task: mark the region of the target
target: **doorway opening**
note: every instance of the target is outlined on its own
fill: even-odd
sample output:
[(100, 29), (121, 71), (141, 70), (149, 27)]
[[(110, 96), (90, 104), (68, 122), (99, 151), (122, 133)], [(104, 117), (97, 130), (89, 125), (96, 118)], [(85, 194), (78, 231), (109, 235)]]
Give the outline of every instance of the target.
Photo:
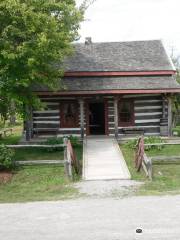
[(93, 135), (104, 135), (105, 133), (105, 110), (104, 103), (102, 102), (92, 102), (94, 103), (89, 103), (89, 133)]

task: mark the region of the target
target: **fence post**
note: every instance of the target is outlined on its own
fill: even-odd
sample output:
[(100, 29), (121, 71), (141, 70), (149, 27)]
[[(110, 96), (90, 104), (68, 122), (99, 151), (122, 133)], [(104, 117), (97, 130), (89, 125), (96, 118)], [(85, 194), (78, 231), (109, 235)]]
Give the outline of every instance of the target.
[(152, 177), (153, 173), (152, 170), (153, 172), (152, 165), (152, 159), (150, 158), (148, 158), (149, 162), (148, 160), (147, 166), (149, 179), (152, 180), (152, 178), (153, 176)]
[(65, 173), (67, 177), (71, 180), (72, 180), (72, 171), (71, 162), (71, 158), (70, 154), (68, 150), (68, 140), (69, 139), (65, 138), (63, 140), (65, 146), (64, 149), (64, 163)]

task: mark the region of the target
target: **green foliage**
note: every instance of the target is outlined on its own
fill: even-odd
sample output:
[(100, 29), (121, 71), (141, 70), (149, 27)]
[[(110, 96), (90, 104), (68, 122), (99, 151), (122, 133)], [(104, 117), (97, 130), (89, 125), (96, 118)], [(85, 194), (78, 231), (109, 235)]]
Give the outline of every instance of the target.
[[(63, 138), (64, 137), (51, 137), (53, 138), (48, 138), (43, 144), (51, 145), (62, 144), (64, 143)], [(70, 135), (71, 136), (66, 136), (66, 138), (68, 138), (70, 140), (73, 147), (80, 147), (81, 145), (78, 137)], [(52, 147), (54, 148), (47, 148), (46, 151), (50, 152), (62, 150), (64, 149), (60, 147), (55, 148), (57, 147)]]
[[(173, 135), (178, 136), (180, 137), (180, 126), (176, 126), (178, 127), (172, 129), (173, 133)], [(177, 133), (177, 134), (176, 135), (176, 133)]]
[(13, 158), (14, 154), (14, 151), (10, 149), (4, 145), (2, 145), (4, 144), (0, 145), (0, 170), (2, 170), (13, 169), (15, 165), (14, 164)]
[[(52, 145), (63, 144), (63, 138), (61, 137), (51, 137), (53, 138), (48, 138), (45, 143), (42, 144)], [(56, 151), (63, 150), (63, 147), (55, 147), (51, 148), (47, 148), (46, 151), (48, 152), (52, 152)]]
[[(164, 141), (161, 137), (155, 136), (151, 136), (149, 137), (144, 137), (144, 143), (147, 144), (162, 143), (164, 143)], [(137, 147), (138, 139), (134, 139), (127, 142), (129, 143), (126, 143), (126, 147), (127, 146), (132, 149), (135, 149)], [(156, 149), (160, 150), (164, 147), (163, 146), (159, 146), (155, 145), (156, 146), (145, 146), (145, 150)]]
[(23, 103), (36, 106), (37, 102), (37, 98), (32, 93), (32, 86), (45, 85), (52, 89), (59, 87), (59, 79), (63, 74), (63, 68), (62, 63), (65, 57), (73, 52), (72, 44), (70, 43), (79, 38), (78, 37), (79, 22), (83, 19), (82, 14), (83, 11), (77, 8), (74, 0), (22, 0), (1, 0), (0, 3), (0, 65), (0, 95), (10, 99), (14, 99), (19, 102), (20, 110), (23, 111)]
[(79, 139), (77, 136), (70, 135), (68, 138), (70, 140), (73, 147), (77, 147), (81, 146)]

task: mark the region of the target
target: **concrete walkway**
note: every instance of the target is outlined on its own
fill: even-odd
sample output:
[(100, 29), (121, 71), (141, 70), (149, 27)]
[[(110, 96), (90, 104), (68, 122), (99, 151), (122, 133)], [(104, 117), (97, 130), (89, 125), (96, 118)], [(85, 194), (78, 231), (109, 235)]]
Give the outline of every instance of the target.
[(130, 174), (128, 169), (121, 151), (116, 140), (114, 138), (106, 137), (88, 137), (84, 142), (84, 154), (83, 159), (84, 157), (83, 176), (84, 180), (100, 180), (121, 179), (130, 179)]

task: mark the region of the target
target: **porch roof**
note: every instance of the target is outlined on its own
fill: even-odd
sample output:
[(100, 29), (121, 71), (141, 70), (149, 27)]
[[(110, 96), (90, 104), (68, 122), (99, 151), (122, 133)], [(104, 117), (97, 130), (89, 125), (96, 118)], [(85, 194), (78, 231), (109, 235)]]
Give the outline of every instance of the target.
[[(57, 89), (57, 92), (62, 92), (66, 93), (71, 92), (71, 93), (84, 92), (89, 91), (87, 92), (100, 91), (106, 92), (113, 91), (140, 90), (144, 91), (149, 90), (161, 90), (162, 93), (164, 88), (165, 92), (180, 92), (180, 84), (177, 83), (175, 77), (173, 76), (130, 76), (132, 77), (126, 76), (118, 76), (116, 77), (66, 77), (61, 81), (60, 81), (59, 89)], [(40, 87), (36, 87), (35, 91), (42, 92), (47, 92), (49, 91), (47, 87), (43, 86), (38, 86)], [(60, 88), (61, 87), (63, 83), (64, 89)]]

